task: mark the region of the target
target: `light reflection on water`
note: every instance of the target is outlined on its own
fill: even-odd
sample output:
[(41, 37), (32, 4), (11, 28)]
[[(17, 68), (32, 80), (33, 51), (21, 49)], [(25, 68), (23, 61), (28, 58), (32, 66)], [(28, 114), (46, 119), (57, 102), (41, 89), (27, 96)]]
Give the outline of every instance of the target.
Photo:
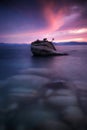
[[(61, 46), (57, 47), (59, 51), (69, 52), (68, 53), (70, 54), (67, 56), (63, 56), (57, 57), (59, 56), (53, 57), (32, 57), (30, 52), (29, 52), (28, 48), (20, 49), (15, 52), (14, 50), (14, 56), (11, 52), (11, 56), (8, 56), (8, 58), (4, 58), (0, 59), (0, 79), (5, 79), (20, 72), (20, 70), (30, 68), (46, 68), (51, 71), (55, 72), (54, 74), (58, 75), (57, 74), (62, 76), (66, 78), (66, 77), (70, 79), (76, 79), (76, 78), (80, 80), (86, 80), (87, 68), (86, 70), (87, 61), (87, 57), (86, 59), (87, 53), (87, 46)], [(8, 55), (8, 54), (9, 53), (5, 54)]]
[[(66, 114), (63, 112), (67, 112), (68, 114), (72, 113), (76, 115), (77, 117), (74, 118), (80, 117), (78, 119), (83, 119), (83, 115), (79, 109), (78, 106), (77, 100), (74, 94), (65, 85), (66, 89), (65, 87), (64, 89), (60, 82), (64, 81), (67, 82), (67, 81), (77, 83), (80, 85), (76, 85), (81, 89), (80, 87), (86, 88), (87, 84), (87, 67), (86, 69), (87, 63), (87, 46), (59, 46), (57, 50), (67, 52), (70, 54), (67, 56), (63, 56), (57, 57), (59, 56), (51, 57), (33, 57), (29, 51), (27, 47), (26, 48), (18, 49), (19, 50), (14, 49), (14, 51), (8, 54), (5, 49), (4, 55), (5, 56), (0, 59), (0, 90), (0, 112), (2, 111), (7, 112), (8, 118), (6, 116), (7, 121), (7, 125), (9, 122), (13, 123), (13, 126), (17, 126), (17, 130), (24, 126), (25, 124), (27, 127), (28, 122), (26, 121), (29, 121), (30, 126), (33, 130), (32, 125), (33, 125), (39, 124), (37, 123), (41, 121), (41, 125), (43, 126), (42, 122), (46, 123), (48, 123), (44, 125), (50, 126), (53, 122), (53, 129), (58, 126), (57, 122), (63, 125), (59, 125), (59, 126), (63, 126), (64, 124), (64, 128), (68, 128), (67, 127), (63, 122), (60, 123), (60, 115)], [(49, 97), (56, 94), (54, 90), (54, 94), (52, 94), (52, 90), (50, 89), (54, 89), (54, 87), (54, 85), (56, 90), (57, 85), (62, 86), (62, 87), (60, 91), (60, 97)], [(61, 114), (60, 110), (58, 107), (59, 112), (56, 116), (56, 112), (55, 108), (53, 111), (54, 106), (58, 103), (60, 107), (61, 105), (61, 110), (63, 113)], [(46, 84), (48, 85), (46, 89), (40, 89), (40, 87), (42, 87)], [(44, 100), (42, 100), (44, 95), (43, 96), (43, 92), (46, 93)], [(67, 111), (64, 107), (67, 105), (71, 109), (67, 108)], [(12, 125), (8, 125), (8, 130), (9, 128), (13, 129), (14, 128), (10, 126)], [(0, 120), (4, 120), (3, 114), (0, 119)], [(45, 103), (46, 107), (47, 108), (43, 107), (43, 103)], [(34, 120), (38, 117), (36, 116), (39, 116), (38, 120)], [(2, 128), (3, 124), (2, 122), (0, 128)], [(74, 113), (72, 112), (72, 108), (73, 106)], [(31, 103), (34, 99), (35, 103)], [(50, 82), (53, 82), (53, 87)], [(49, 107), (53, 107), (50, 110)], [(40, 99), (38, 103), (38, 101), (39, 97)], [(19, 122), (18, 126), (17, 123), (17, 122)], [(66, 94), (66, 98), (64, 97)], [(22, 120), (26, 120), (25, 122)], [(59, 93), (59, 89), (58, 92), (56, 93)], [(57, 82), (58, 84), (55, 83)], [(74, 115), (69, 115), (72, 116)], [(44, 121), (46, 120), (47, 122)], [(23, 121), (23, 126), (22, 124)], [(31, 123), (33, 122), (34, 124)]]

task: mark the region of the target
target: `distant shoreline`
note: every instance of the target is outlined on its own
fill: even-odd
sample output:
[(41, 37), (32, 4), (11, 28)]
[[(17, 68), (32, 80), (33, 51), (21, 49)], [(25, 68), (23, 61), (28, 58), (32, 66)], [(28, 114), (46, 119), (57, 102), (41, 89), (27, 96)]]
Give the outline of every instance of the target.
[[(57, 46), (58, 45), (87, 45), (87, 42), (62, 42), (56, 43), (58, 42), (53, 42), (53, 44)], [(10, 45), (19, 45), (17, 46), (25, 45), (23, 46), (32, 45), (29, 43), (0, 43), (0, 46), (4, 46), (7, 45), (5, 46)]]

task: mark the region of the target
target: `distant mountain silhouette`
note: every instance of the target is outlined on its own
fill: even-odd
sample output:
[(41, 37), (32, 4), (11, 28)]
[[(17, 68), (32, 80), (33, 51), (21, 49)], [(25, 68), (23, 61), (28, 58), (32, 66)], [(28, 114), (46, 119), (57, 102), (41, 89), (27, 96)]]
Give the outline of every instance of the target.
[(59, 42), (55, 43), (54, 41), (54, 45), (87, 45), (87, 42), (76, 42), (73, 41), (69, 42), (61, 42), (57, 43)]
[[(87, 42), (78, 42), (73, 41), (69, 42), (53, 42), (54, 45), (87, 45)], [(3, 46), (29, 46), (31, 44), (24, 43), (18, 44), (20, 43), (0, 43), (0, 47)]]
[(18, 46), (23, 45), (30, 45), (26, 43), (0, 43), (0, 46), (6, 46), (4, 45), (9, 46), (16, 45), (14, 46), (18, 45), (16, 46), (20, 45)]

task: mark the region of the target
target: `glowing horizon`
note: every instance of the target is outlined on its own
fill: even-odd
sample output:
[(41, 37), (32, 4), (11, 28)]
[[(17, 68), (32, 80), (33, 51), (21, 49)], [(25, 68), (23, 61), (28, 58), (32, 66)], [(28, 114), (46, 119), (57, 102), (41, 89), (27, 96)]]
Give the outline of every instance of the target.
[(0, 15), (1, 19), (0, 24), (0, 44), (1, 42), (10, 43), (30, 43), (35, 40), (39, 39), (48, 38), (48, 40), (51, 40), (53, 37), (55, 40), (55, 42), (62, 42), (75, 41), (79, 42), (80, 41), (87, 42), (87, 14), (86, 16), (87, 7), (86, 9), (87, 2), (86, 0), (82, 0), (79, 2), (80, 1), (71, 0), (70, 2), (67, 0), (61, 0), (61, 2), (59, 2), (56, 0), (51, 0), (49, 1), (45, 0), (39, 1), (41, 0), (32, 0), (32, 2), (27, 0), (18, 0), (18, 2), (15, 0), (17, 2), (14, 2), (14, 0), (8, 1), (8, 3), (6, 3), (2, 1), (1, 4), (1, 11)]

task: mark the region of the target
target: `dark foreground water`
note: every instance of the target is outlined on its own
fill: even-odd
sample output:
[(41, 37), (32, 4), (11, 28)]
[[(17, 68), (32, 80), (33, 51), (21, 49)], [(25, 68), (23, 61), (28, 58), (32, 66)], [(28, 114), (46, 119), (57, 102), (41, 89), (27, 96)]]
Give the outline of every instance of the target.
[(66, 52), (70, 55), (64, 56), (42, 57), (33, 57), (30, 51), (30, 45), (5, 45), (1, 44), (0, 47), (0, 130), (11, 130), (9, 129), (18, 130), (33, 130), (37, 129), (42, 130), (64, 130), (71, 129), (82, 130), (87, 129), (87, 73), (87, 45), (61, 46), (57, 46), (58, 51), (62, 52)]

